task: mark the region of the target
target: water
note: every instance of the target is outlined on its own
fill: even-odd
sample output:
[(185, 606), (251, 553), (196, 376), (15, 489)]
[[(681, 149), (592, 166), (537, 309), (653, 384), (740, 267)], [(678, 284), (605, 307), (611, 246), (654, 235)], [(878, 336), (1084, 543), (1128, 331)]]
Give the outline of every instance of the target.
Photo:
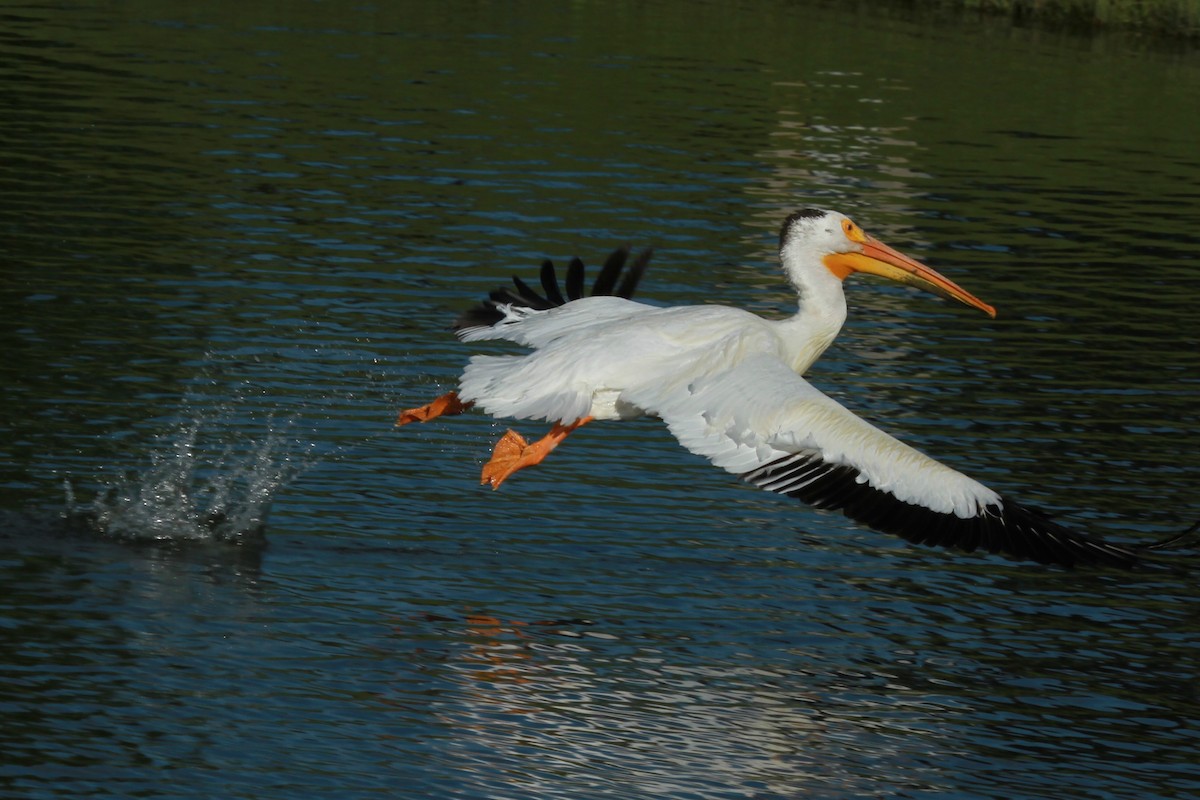
[(202, 432), (221, 420), (200, 418), (183, 425), (158, 439), (159, 450), (151, 451), (149, 463), (109, 479), (89, 502), (79, 499), (69, 478), (64, 483), (66, 498), (65, 520), (84, 522), (99, 535), (132, 541), (184, 542), (194, 540), (241, 544), (256, 543), (261, 540), (275, 495), (305, 470), (306, 457), (288, 451), (285, 435), (287, 425), (276, 427), (273, 422), (247, 452), (240, 453), (230, 444), (207, 456), (200, 448)]
[(1196, 578), (1156, 573), (1074, 572), (916, 548), (740, 485), (679, 449), (655, 422), (589, 426), (497, 493), (476, 486), (478, 467), (506, 425), (474, 414), (393, 432), (394, 412), (447, 390), (469, 352), (445, 331), (454, 313), (515, 273), (532, 276), (541, 258), (599, 260), (618, 243), (657, 248), (641, 294), (654, 303), (725, 302), (776, 315), (793, 303), (773, 264), (772, 244), (782, 216), (803, 204), (833, 205), (999, 308), (995, 322), (899, 287), (859, 280), (850, 290), (851, 324), (811, 377), (858, 412), (999, 489), (1122, 541), (1152, 541), (1195, 520), (1200, 237), (1195, 234), (1200, 60), (1130, 39), (1080, 39), (876, 7), (851, 12), (809, 4), (336, 5), (168, 4), (150, 1), (105, 8), (4, 7), (0, 105), (0, 342), (0, 797), (646, 797), (1186, 798), (1200, 796)]

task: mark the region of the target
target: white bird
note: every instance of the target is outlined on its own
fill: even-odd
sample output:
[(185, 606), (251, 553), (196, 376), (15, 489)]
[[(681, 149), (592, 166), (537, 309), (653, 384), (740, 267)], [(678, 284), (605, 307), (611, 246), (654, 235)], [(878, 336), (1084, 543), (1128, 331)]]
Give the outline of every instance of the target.
[(544, 298), (514, 277), (517, 291), (502, 289), (459, 318), (457, 335), (466, 342), (504, 339), (532, 349), (526, 355), (472, 356), (457, 389), (422, 407), (402, 411), (396, 425), (460, 413), (475, 405), (494, 416), (551, 421), (552, 431), (532, 444), (511, 429), (500, 439), (480, 481), (497, 488), (517, 470), (540, 463), (568, 434), (589, 421), (659, 417), (684, 447), (758, 487), (802, 500), (818, 508), (840, 510), (853, 520), (916, 543), (992, 552), (1068, 566), (1091, 563), (1128, 567), (1139, 563), (1148, 550), (1176, 546), (1183, 535), (1144, 547), (1125, 547), (1067, 528), (919, 452), (857, 416), (807, 382), (802, 375), (834, 340), (848, 315), (842, 281), (855, 272), (873, 273), (975, 307), (994, 317), (995, 310), (931, 268), (879, 242), (842, 213), (809, 208), (789, 215), (781, 228), (779, 251), (784, 272), (800, 299), (796, 315), (772, 321), (741, 309), (717, 305), (658, 307), (628, 300), (651, 254), (644, 253), (616, 288), (626, 252), (611, 255), (590, 297), (582, 296), (582, 264), (575, 259), (567, 275), (567, 298), (560, 293), (551, 263), (543, 265)]

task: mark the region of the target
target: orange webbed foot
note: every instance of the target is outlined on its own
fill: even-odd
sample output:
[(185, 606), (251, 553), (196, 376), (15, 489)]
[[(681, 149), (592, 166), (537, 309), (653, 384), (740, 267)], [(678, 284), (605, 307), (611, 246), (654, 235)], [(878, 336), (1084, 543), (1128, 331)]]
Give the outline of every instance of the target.
[(495, 445), (491, 459), (484, 465), (481, 476), (481, 484), (490, 484), (493, 490), (498, 488), (502, 482), (522, 467), (536, 462), (526, 462), (525, 457), (530, 447), (526, 439), (520, 434), (510, 428)]
[(497, 489), (507, 478), (520, 469), (541, 463), (551, 451), (557, 447), (568, 434), (592, 419), (589, 415), (567, 425), (556, 423), (548, 434), (531, 444), (520, 434), (510, 429), (496, 444), (492, 457), (483, 468), (480, 484), (490, 484), (493, 489)]
[(451, 416), (461, 414), (470, 408), (474, 403), (461, 401), (456, 392), (452, 391), (423, 406), (400, 411), (394, 426), (399, 427), (414, 422), (425, 422), (441, 416)]

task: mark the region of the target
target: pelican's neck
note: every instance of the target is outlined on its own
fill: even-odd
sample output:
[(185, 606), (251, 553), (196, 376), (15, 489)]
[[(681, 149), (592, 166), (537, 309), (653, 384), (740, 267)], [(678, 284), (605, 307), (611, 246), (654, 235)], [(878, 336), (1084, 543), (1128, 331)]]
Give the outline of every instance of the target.
[(796, 269), (789, 263), (791, 254), (786, 251), (782, 255), (787, 273), (799, 296), (799, 306), (796, 314), (790, 318), (777, 322), (778, 332), (785, 345), (785, 353), (789, 364), (798, 374), (804, 374), (808, 369), (835, 340), (847, 318), (847, 308), (841, 279), (828, 270), (819, 260), (807, 269)]

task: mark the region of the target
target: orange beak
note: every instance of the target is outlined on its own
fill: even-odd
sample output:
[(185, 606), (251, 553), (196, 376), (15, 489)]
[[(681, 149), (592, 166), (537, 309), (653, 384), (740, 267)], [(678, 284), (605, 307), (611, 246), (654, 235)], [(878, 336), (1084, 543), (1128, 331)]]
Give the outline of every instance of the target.
[(861, 234), (862, 252), (856, 252), (831, 254), (824, 257), (824, 263), (829, 270), (842, 279), (854, 272), (864, 272), (877, 275), (933, 293), (947, 299), (957, 301), (981, 310), (994, 319), (997, 314), (994, 307), (985, 303), (931, 268), (907, 256), (866, 234)]

